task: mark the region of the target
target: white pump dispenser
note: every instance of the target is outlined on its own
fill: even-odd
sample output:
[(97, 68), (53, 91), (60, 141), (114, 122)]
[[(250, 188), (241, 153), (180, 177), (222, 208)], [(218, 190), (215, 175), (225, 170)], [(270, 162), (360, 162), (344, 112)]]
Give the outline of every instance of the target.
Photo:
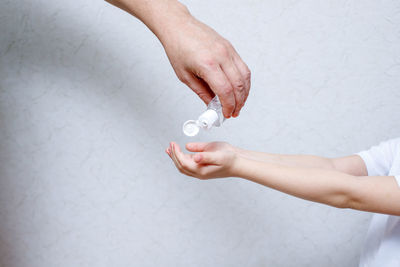
[(207, 130), (211, 129), (213, 127), (217, 127), (221, 126), (225, 119), (222, 112), (222, 106), (217, 96), (215, 96), (210, 102), (207, 107), (207, 110), (201, 114), (197, 120), (189, 120), (184, 123), (183, 127), (183, 131), (185, 135), (190, 136), (196, 136), (199, 132), (200, 128)]

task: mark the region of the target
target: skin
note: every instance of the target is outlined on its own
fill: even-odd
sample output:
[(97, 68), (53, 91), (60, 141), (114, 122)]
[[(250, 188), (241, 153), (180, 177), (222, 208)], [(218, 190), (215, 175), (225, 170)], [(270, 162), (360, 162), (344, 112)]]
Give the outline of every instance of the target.
[(176, 0), (106, 0), (110, 3), (126, 11), (141, 20), (158, 38), (162, 44), (173, 68), (178, 78), (195, 92), (207, 105), (215, 95), (219, 96), (223, 109), (223, 113), (226, 118), (238, 116), (249, 94), (251, 74), (249, 69), (229, 42), (212, 29), (192, 16), (186, 7)]
[(325, 204), (339, 208), (349, 208), (364, 211), (400, 216), (400, 191), (393, 176), (369, 176), (364, 162), (359, 156), (355, 155), (333, 159), (307, 155), (281, 155), (250, 151), (237, 148), (227, 143), (220, 142), (204, 143), (188, 143), (185, 148), (192, 153), (188, 154), (184, 153), (176, 143), (172, 142), (166, 151), (181, 173), (204, 180), (213, 178), (232, 177), (237, 177), (249, 180), (294, 196), (308, 200)]

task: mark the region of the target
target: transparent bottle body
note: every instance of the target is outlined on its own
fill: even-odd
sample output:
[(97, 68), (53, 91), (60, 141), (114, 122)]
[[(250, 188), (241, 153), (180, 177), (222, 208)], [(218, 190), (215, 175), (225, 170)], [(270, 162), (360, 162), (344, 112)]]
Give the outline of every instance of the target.
[(218, 120), (215, 121), (213, 125), (214, 126), (218, 127), (221, 126), (225, 119), (224, 115), (223, 117), (222, 106), (218, 97), (219, 96), (215, 96), (210, 102), (207, 107), (207, 109), (211, 109), (215, 111), (217, 111), (216, 112), (218, 116)]
[(207, 107), (207, 110), (201, 114), (197, 120), (189, 120), (184, 123), (183, 127), (183, 131), (185, 135), (189, 136), (193, 136), (197, 135), (200, 129), (208, 130), (214, 127), (220, 127), (225, 119), (222, 112), (222, 106), (217, 96), (215, 96), (210, 102)]

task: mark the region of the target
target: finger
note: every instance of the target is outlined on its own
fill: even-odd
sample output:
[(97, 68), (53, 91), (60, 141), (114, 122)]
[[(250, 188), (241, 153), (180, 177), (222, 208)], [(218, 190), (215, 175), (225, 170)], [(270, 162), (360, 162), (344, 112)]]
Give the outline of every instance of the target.
[(193, 176), (192, 174), (183, 169), (180, 163), (177, 159), (175, 155), (175, 153), (173, 149), (171, 149), (172, 145), (171, 143), (170, 145), (170, 154), (169, 154), (175, 165), (178, 170), (182, 173), (189, 176)]
[(234, 60), (228, 60), (228, 61), (224, 63), (221, 67), (222, 69), (225, 73), (231, 84), (233, 89), (233, 93), (235, 97), (235, 104), (236, 102), (235, 108), (232, 115), (233, 117), (237, 117), (239, 113), (240, 109), (244, 104), (245, 96), (246, 92), (245, 91), (245, 85), (246, 85), (241, 73), (240, 72), (233, 61)]
[(170, 152), (171, 157), (174, 162), (176, 166), (179, 170), (183, 168), (182, 167), (179, 161), (177, 160), (176, 153), (174, 147), (174, 145), (171, 141), (170, 145), (170, 149), (171, 153)]
[(215, 94), (219, 97), (222, 105), (224, 117), (230, 118), (234, 110), (236, 105), (234, 93), (231, 84), (223, 71), (219, 65), (216, 66), (205, 68), (200, 72), (198, 76), (204, 80)]
[(214, 96), (213, 92), (205, 82), (194, 75), (192, 74), (187, 74), (187, 78), (184, 80), (186, 85), (188, 85), (192, 90), (194, 92), (199, 96), (206, 105), (211, 101)]
[(193, 173), (191, 173), (184, 169), (180, 167), (179, 163), (175, 160), (177, 159), (173, 159), (173, 161), (176, 167), (179, 171), (181, 173), (187, 175), (187, 176), (196, 177)]
[(229, 42), (229, 46), (232, 51), (233, 56), (233, 60), (236, 66), (240, 72), (245, 82), (245, 98), (243, 103), (240, 108), (239, 106), (239, 112), (244, 105), (248, 97), (251, 85), (251, 72), (247, 65), (245, 63), (232, 45)]
[(201, 153), (195, 154), (194, 159), (195, 162), (199, 164), (208, 165), (221, 165), (221, 160), (217, 152), (201, 152)]
[(192, 176), (196, 175), (195, 174), (193, 170), (196, 168), (195, 163), (190, 158), (186, 157), (180, 149), (179, 145), (178, 145), (175, 143), (171, 143), (172, 149), (172, 154), (174, 158), (174, 159), (179, 167), (178, 169), (186, 174), (188, 174), (188, 173)]
[(182, 172), (182, 169), (180, 164), (176, 159), (175, 154), (174, 156), (173, 151), (170, 156), (170, 157), (172, 160), (177, 169), (181, 172)]
[(199, 142), (195, 143), (187, 143), (186, 145), (186, 149), (191, 152), (200, 152), (204, 151), (205, 147), (210, 143), (202, 142)]
[(170, 150), (168, 147), (165, 151), (168, 156), (171, 157)]
[(239, 112), (241, 109), (244, 105), (248, 97), (251, 85), (251, 72), (247, 65), (245, 64), (238, 54), (236, 54), (236, 55), (233, 59), (245, 82), (245, 96), (244, 101), (242, 105), (239, 109)]
[(172, 150), (174, 154), (176, 159), (182, 168), (188, 170), (190, 169), (190, 165), (194, 165), (190, 161), (192, 160), (187, 157), (185, 157), (185, 155), (181, 150), (179, 145), (175, 143), (172, 143)]
[(179, 172), (188, 176), (194, 177), (196, 176), (192, 173), (183, 168), (180, 163), (177, 159), (175, 155), (172, 154), (175, 152), (171, 152), (171, 158), (173, 161), (176, 167), (179, 171)]

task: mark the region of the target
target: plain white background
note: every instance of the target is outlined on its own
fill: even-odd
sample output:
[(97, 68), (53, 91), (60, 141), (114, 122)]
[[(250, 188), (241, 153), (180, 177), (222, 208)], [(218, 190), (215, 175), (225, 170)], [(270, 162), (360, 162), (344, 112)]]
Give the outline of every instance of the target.
[(338, 209), (297, 199), (239, 179), (201, 181), (180, 175), (163, 151), (171, 140), (179, 142), (224, 140), (245, 148), (280, 153), (309, 153), (332, 157), (355, 153), (388, 138), (400, 136), (400, 3), (396, 1), (279, 1), (252, 0), (184, 1), (193, 14), (231, 41), (253, 72), (251, 95), (239, 118), (227, 121), (223, 127), (191, 139), (182, 135), (181, 126), (185, 120), (194, 118), (205, 108), (200, 100), (177, 79), (159, 42), (147, 28), (134, 18), (102, 1), (86, 1), (3, 0), (0, 4), (0, 266), (14, 267), (91, 266), (322, 266), (356, 266), (370, 217), (367, 213)]

